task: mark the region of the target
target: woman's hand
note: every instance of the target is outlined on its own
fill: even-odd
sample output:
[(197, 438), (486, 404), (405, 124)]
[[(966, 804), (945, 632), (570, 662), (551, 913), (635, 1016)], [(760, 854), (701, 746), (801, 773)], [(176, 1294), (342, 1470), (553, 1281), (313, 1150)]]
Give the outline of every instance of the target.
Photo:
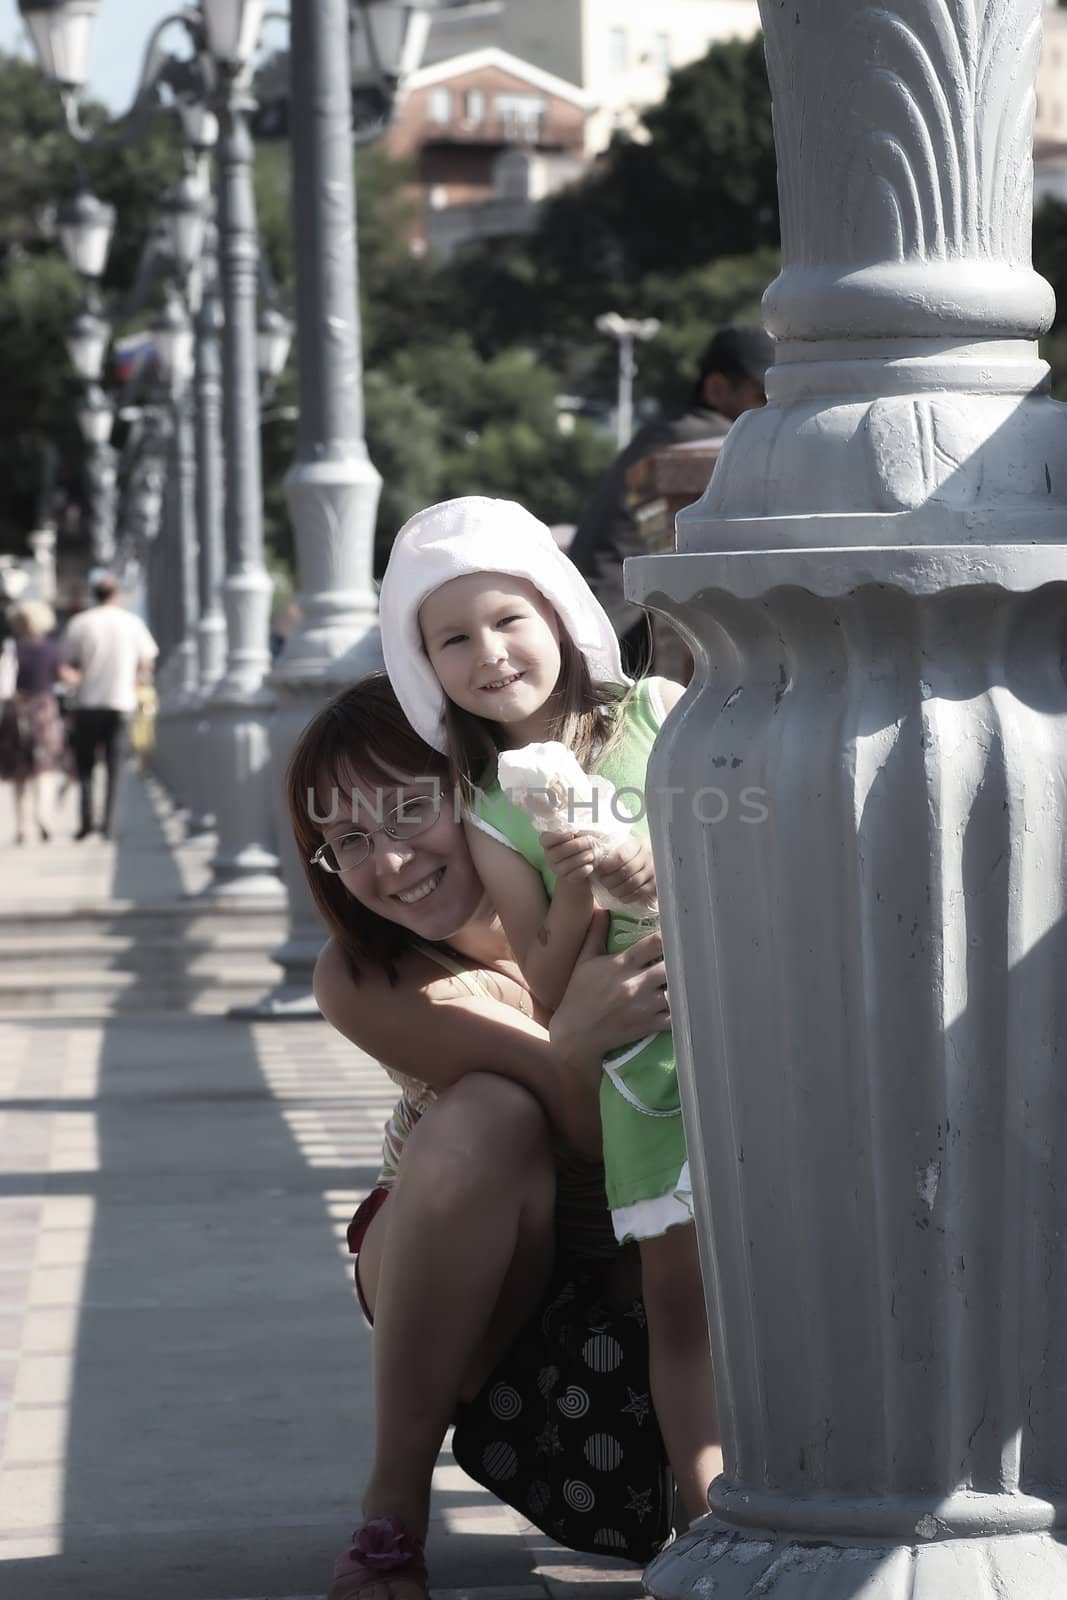
[(574, 1073), (589, 1082), (594, 1072), (598, 1083), (602, 1057), (613, 1049), (637, 1041), (648, 1034), (669, 1031), (670, 1015), (660, 933), (651, 933), (618, 955), (604, 955), (608, 924), (608, 914), (599, 911), (595, 913), (574, 973), (548, 1028), (553, 1047)]
[(647, 842), (630, 834), (612, 846), (601, 858), (596, 869), (596, 880), (606, 891), (623, 904), (644, 908), (654, 905), (657, 893), (655, 870), (651, 848)]

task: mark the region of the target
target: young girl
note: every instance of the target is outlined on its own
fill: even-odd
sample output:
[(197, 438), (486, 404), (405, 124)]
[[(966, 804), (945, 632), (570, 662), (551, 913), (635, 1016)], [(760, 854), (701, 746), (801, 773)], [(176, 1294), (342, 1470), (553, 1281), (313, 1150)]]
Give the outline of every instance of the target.
[[(598, 861), (579, 818), (568, 832), (540, 834), (499, 789), (495, 770), (500, 751), (556, 740), (618, 787), (644, 792), (645, 766), (662, 717), (684, 692), (679, 685), (655, 679), (629, 686), (623, 674), (617, 640), (601, 607), (544, 525), (516, 503), (470, 496), (429, 507), (408, 521), (395, 542), (379, 598), (386, 668), (407, 718), (427, 743), (448, 754), (467, 811), (466, 820), (475, 864), (530, 986), (547, 1007), (556, 1005), (572, 972), (593, 915), (592, 874), (617, 899), (634, 905), (633, 919), (612, 917), (612, 948), (632, 940), (635, 920), (645, 932), (656, 880), (644, 820), (636, 821), (631, 836)], [(692, 1216), (676, 1193), (686, 1156), (670, 1036), (663, 1036), (611, 1064), (601, 1087), (601, 1108), (608, 1195), (617, 1236), (638, 1240), (649, 1332), (653, 1398), (685, 1508), (691, 1518), (705, 1513), (707, 1485), (721, 1468), (703, 1293)]]

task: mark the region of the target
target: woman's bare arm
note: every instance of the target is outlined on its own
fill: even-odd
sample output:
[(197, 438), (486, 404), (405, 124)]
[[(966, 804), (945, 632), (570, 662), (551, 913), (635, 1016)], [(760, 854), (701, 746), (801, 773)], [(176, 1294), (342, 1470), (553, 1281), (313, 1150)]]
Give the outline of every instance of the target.
[(578, 1149), (588, 1149), (595, 1120), (600, 1057), (611, 1049), (668, 1027), (658, 935), (653, 935), (619, 956), (601, 955), (606, 919), (597, 919), (576, 974), (553, 1020), (553, 1034), (504, 1000), (472, 995), (459, 978), (430, 970), (425, 958), (413, 958), (393, 986), (381, 972), (368, 970), (355, 983), (340, 948), (331, 941), (320, 956), (315, 973), (315, 997), (325, 1017), (337, 1031), (386, 1065), (442, 1091), (471, 1071), (490, 1071), (524, 1084), (542, 1104), (551, 1122)]

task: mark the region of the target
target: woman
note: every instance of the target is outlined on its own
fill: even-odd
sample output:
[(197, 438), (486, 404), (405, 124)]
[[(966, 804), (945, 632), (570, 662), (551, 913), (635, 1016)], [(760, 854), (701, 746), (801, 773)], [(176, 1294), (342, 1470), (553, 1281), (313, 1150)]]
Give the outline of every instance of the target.
[(0, 730), (0, 776), (14, 783), (16, 812), (16, 844), (25, 844), (30, 829), (30, 801), (41, 841), (50, 840), (56, 775), (61, 765), (64, 741), (63, 727), (54, 687), (63, 672), (60, 642), (50, 637), (56, 624), (52, 608), (42, 601), (26, 601), (14, 607), (9, 616), (16, 644), (17, 670), (14, 698), (6, 703)]
[[(476, 1392), (542, 1298), (557, 1252), (591, 1256), (613, 1249), (604, 1200), (591, 1207), (587, 1196), (598, 1184), (600, 1062), (604, 1052), (670, 1026), (658, 934), (616, 957), (602, 956), (605, 924), (596, 924), (576, 976), (549, 1024), (533, 1002), (475, 873), (447, 786), (446, 760), (412, 733), (384, 676), (375, 676), (338, 696), (304, 731), (287, 774), (290, 815), (313, 895), (332, 936), (316, 966), (315, 997), (331, 1025), (382, 1062), (404, 1093), (386, 1131), (383, 1177), (348, 1229), (361, 1303), (374, 1327), (375, 1449), (363, 1500), (364, 1522), (338, 1561), (328, 1600), (427, 1600), (424, 1548), (433, 1467), (458, 1403)], [(555, 1161), (554, 1136), (587, 1159)]]

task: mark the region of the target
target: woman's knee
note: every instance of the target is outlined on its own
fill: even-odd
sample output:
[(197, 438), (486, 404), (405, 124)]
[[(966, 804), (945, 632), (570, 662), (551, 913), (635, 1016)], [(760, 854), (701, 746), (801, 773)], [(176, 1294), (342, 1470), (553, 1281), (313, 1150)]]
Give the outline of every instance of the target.
[(409, 1189), (417, 1186), (436, 1209), (452, 1210), (466, 1202), (482, 1201), (490, 1192), (502, 1192), (520, 1201), (532, 1184), (551, 1181), (555, 1169), (548, 1121), (535, 1098), (519, 1085), (491, 1074), (469, 1074), (441, 1096), (423, 1116), (407, 1141), (401, 1165), (401, 1177)]
[(476, 1072), (467, 1075), (439, 1097), (430, 1114), (436, 1136), (461, 1137), (489, 1159), (510, 1162), (525, 1155), (533, 1159), (551, 1154), (551, 1133), (546, 1115), (533, 1094), (521, 1085), (492, 1073)]

